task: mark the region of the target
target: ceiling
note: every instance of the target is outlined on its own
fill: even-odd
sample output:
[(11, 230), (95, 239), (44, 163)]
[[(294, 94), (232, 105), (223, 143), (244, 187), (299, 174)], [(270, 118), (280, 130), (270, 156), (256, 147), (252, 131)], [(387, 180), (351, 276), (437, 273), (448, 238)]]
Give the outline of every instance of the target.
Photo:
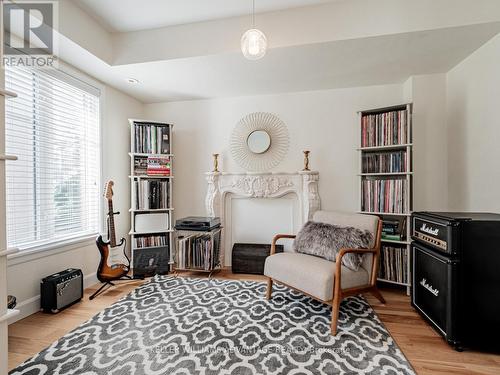
[[(127, 32), (165, 27), (170, 26), (246, 15), (250, 15), (252, 10), (252, 0), (73, 0), (77, 5), (98, 20), (110, 32)], [(339, 0), (255, 0), (256, 12), (260, 13), (333, 2)]]
[[(126, 65), (110, 66), (88, 54), (86, 59), (82, 54), (72, 53), (65, 59), (71, 64), (84, 67), (90, 74), (135, 97), (146, 103), (231, 96), (255, 95), (396, 83), (404, 82), (410, 75), (441, 73), (448, 71), (500, 31), (500, 23), (483, 24), (355, 39), (271, 49), (263, 60), (249, 62), (238, 52)], [(138, 84), (129, 85), (123, 77), (133, 77), (139, 80)]]

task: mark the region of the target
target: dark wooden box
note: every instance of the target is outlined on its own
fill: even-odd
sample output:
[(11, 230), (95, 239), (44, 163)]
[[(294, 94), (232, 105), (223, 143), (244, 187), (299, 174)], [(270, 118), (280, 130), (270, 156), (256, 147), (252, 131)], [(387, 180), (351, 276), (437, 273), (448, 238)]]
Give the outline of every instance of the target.
[[(270, 254), (271, 245), (267, 244), (234, 243), (232, 250), (232, 272), (235, 273), (260, 274), (264, 274), (264, 266), (266, 257)], [(276, 245), (276, 253), (283, 252), (283, 245)]]

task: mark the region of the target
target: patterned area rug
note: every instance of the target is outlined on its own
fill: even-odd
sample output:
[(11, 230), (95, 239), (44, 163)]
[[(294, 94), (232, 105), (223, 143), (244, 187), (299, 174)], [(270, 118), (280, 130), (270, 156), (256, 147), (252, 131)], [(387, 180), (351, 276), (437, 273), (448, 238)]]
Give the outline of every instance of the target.
[(342, 302), (338, 334), (335, 338), (330, 335), (331, 308), (283, 286), (275, 285), (271, 302), (264, 300), (266, 284), (254, 282), (157, 276), (56, 342), (12, 371), (11, 374), (152, 374), (242, 374), (414, 374), (412, 368), (367, 302), (361, 297), (351, 297)]

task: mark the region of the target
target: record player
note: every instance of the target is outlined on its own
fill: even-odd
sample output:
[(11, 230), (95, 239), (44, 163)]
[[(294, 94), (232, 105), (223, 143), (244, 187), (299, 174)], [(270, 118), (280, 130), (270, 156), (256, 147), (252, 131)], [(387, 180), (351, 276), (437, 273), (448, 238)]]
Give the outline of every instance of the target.
[(219, 217), (202, 217), (192, 216), (176, 220), (175, 230), (179, 230), (202, 231), (210, 231), (221, 226)]

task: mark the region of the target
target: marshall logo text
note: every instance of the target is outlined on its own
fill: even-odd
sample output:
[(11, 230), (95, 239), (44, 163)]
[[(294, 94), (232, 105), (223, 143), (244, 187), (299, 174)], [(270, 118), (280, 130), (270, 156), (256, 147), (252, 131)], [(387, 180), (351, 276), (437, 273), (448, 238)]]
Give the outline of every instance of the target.
[(439, 233), (439, 229), (437, 228), (433, 228), (426, 225), (428, 224), (424, 223), (423, 223), (420, 229), (423, 232), (427, 233), (431, 235), (437, 236)]
[(430, 284), (429, 285), (424, 277), (420, 282), (420, 286), (421, 285), (431, 293), (435, 296), (437, 297), (439, 293), (439, 291), (437, 288), (433, 288)]

